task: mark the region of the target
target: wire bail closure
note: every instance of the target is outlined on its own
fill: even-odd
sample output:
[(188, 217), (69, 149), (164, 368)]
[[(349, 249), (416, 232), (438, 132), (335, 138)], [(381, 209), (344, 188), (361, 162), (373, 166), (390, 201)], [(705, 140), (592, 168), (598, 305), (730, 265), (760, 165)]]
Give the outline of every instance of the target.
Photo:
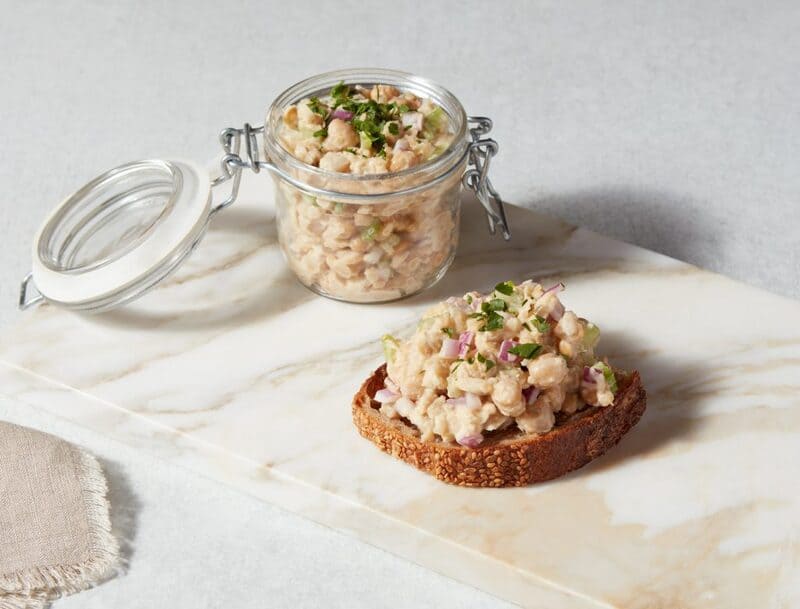
[(493, 186), (488, 176), (491, 160), (498, 151), (499, 147), (495, 140), (482, 137), (491, 131), (493, 124), (489, 117), (468, 117), (468, 123), (476, 125), (470, 129), (471, 144), (469, 148), (469, 168), (462, 177), (462, 183), (465, 188), (473, 191), (486, 211), (489, 230), (494, 236), (499, 225), (504, 239), (509, 241), (511, 234), (504, 208), (503, 201)]
[[(224, 154), (220, 161), (221, 175), (214, 179), (211, 184), (212, 188), (216, 187), (228, 181), (232, 181), (231, 189), (227, 197), (211, 209), (211, 216), (227, 207), (235, 201), (238, 195), (243, 169), (248, 168), (257, 174), (265, 164), (260, 161), (257, 134), (264, 132), (264, 126), (253, 127), (247, 122), (242, 129), (234, 128), (226, 128), (220, 133), (219, 138)], [(242, 138), (245, 142), (245, 159), (240, 155)]]

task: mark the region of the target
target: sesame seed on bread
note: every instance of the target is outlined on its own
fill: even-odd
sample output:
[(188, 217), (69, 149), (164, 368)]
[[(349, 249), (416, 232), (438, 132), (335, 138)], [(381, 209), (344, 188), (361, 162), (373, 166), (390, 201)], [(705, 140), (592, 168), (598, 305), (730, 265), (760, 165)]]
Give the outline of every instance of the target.
[(486, 434), (484, 442), (474, 450), (452, 442), (422, 441), (418, 430), (405, 419), (389, 419), (379, 411), (379, 404), (373, 399), (376, 392), (383, 388), (387, 370), (384, 364), (364, 382), (352, 402), (353, 420), (360, 434), (384, 451), (445, 482), (461, 486), (490, 487), (523, 486), (556, 478), (581, 467), (603, 454), (617, 443), (640, 419), (646, 407), (646, 395), (638, 372), (626, 373), (616, 371), (619, 388), (612, 405), (605, 407), (590, 407), (571, 415), (557, 414), (555, 427), (545, 434), (527, 434), (514, 427)]

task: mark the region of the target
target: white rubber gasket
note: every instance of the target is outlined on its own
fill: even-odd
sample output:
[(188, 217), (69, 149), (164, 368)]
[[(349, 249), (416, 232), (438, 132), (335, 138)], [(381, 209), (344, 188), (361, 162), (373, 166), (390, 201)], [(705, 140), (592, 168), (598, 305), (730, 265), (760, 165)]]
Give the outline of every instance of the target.
[(158, 271), (165, 263), (174, 258), (179, 250), (191, 248), (207, 223), (210, 211), (210, 178), (207, 171), (194, 163), (187, 161), (151, 161), (155, 163), (167, 163), (182, 176), (182, 186), (174, 198), (171, 211), (151, 227), (141, 241), (122, 255), (107, 263), (83, 272), (74, 273), (61, 271), (52, 268), (43, 261), (40, 254), (40, 244), (46, 229), (63, 208), (72, 202), (75, 195), (68, 197), (47, 217), (34, 238), (32, 254), (32, 277), (37, 290), (47, 299), (68, 305), (100, 300), (133, 284), (140, 283), (147, 276)]

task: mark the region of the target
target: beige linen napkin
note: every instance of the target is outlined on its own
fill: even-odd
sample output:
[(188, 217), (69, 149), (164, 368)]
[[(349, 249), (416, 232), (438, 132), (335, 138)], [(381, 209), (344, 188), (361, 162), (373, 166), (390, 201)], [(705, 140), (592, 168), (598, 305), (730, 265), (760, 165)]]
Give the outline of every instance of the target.
[(53, 436), (27, 428), (0, 421), (0, 609), (39, 608), (58, 597), (88, 588), (113, 574), (118, 561), (118, 545), (110, 530), (106, 480), (96, 459), (72, 445)]

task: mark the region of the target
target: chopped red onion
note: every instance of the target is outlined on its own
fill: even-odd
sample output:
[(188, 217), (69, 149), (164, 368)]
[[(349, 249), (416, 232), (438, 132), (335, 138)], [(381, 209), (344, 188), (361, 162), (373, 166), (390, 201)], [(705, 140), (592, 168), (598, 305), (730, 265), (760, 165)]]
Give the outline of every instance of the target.
[(419, 131), (422, 130), (424, 117), (422, 113), (418, 112), (407, 112), (400, 116), (402, 124), (406, 127), (410, 127), (415, 128)]
[(472, 297), (472, 301), (470, 304), (471, 309), (475, 312), (480, 311), (483, 300), (481, 296), (478, 292), (471, 292), (467, 294)]
[(451, 305), (457, 308), (463, 312), (471, 312), (471, 307), (465, 302), (463, 298), (453, 297), (449, 297), (446, 302)]
[(400, 151), (405, 151), (410, 150), (410, 146), (407, 140), (403, 138), (399, 138), (395, 143), (393, 149), (395, 152)]
[(347, 121), (353, 118), (353, 113), (340, 108), (335, 110), (331, 113), (331, 117), (336, 118)]
[(459, 356), (460, 348), (460, 342), (457, 340), (449, 338), (444, 338), (441, 349), (439, 355), (445, 358), (455, 359)]
[(386, 377), (385, 381), (385, 385), (387, 389), (396, 393), (400, 393), (400, 389), (398, 385), (390, 378)]
[(551, 287), (544, 291), (543, 295), (550, 293), (558, 294), (559, 293), (565, 289), (565, 285), (563, 283), (559, 282)]
[(584, 367), (583, 376), (583, 382), (590, 385), (597, 384), (598, 380), (602, 375), (602, 373), (594, 368), (586, 366), (588, 367)]
[(517, 356), (508, 350), (517, 345), (516, 341), (505, 339), (501, 344), (500, 349), (498, 355), (498, 359), (504, 362), (508, 363), (513, 362), (517, 360)]
[(458, 341), (459, 347), (458, 353), (458, 357), (463, 358), (467, 355), (475, 335), (471, 332), (467, 331), (462, 333), (459, 337)]
[(460, 438), (456, 438), (456, 441), (463, 446), (470, 448), (477, 448), (481, 444), (483, 440), (483, 435), (479, 434), (464, 436)]
[(556, 301), (556, 305), (553, 308), (550, 313), (550, 317), (557, 322), (561, 319), (565, 311), (563, 304), (559, 301)]
[(383, 404), (389, 403), (393, 403), (399, 399), (400, 395), (388, 389), (381, 389), (375, 393), (374, 399), (379, 402)]
[(541, 391), (537, 388), (533, 386), (523, 389), (522, 394), (526, 401), (526, 405), (530, 405), (534, 403), (538, 397)]
[(480, 407), (482, 403), (480, 397), (473, 393), (465, 393), (466, 406), (473, 409)]

